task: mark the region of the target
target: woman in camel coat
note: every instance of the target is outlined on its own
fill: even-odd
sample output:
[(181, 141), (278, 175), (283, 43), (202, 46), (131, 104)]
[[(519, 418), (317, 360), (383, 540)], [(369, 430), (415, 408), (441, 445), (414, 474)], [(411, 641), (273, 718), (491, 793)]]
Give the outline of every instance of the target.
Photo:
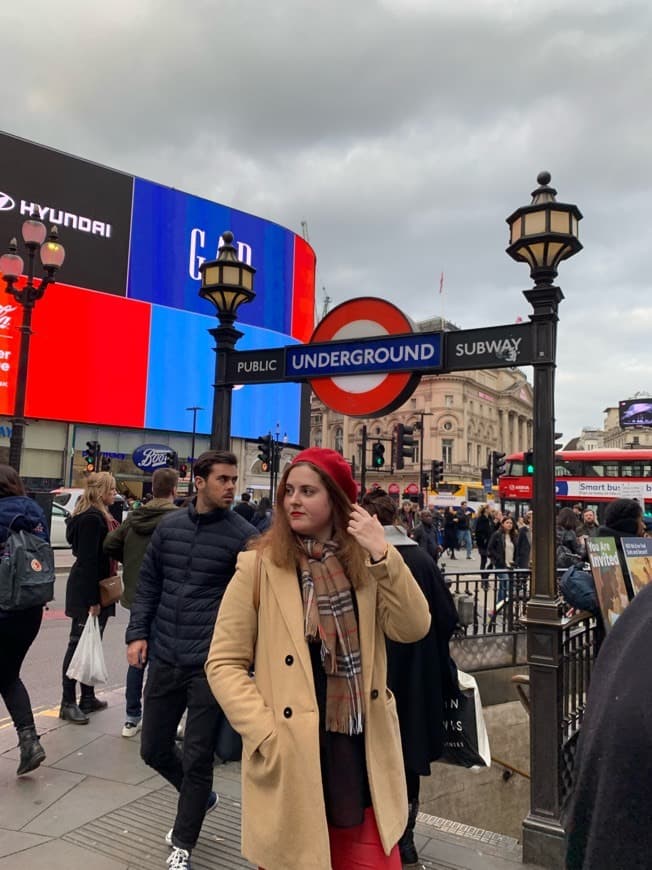
[[(234, 728), (242, 735), (242, 850), (246, 858), (267, 870), (352, 870), (359, 866), (401, 870), (396, 846), (407, 822), (406, 786), (395, 701), (386, 684), (386, 636), (400, 642), (416, 642), (428, 632), (430, 620), (426, 599), (396, 550), (385, 542), (381, 524), (353, 503), (356, 491), (347, 463), (334, 451), (311, 448), (298, 455), (280, 482), (274, 525), (252, 550), (242, 554), (221, 605), (206, 666), (209, 684)], [(351, 676), (337, 671), (348, 650), (334, 646), (329, 660), (329, 638), (343, 635), (352, 642)], [(337, 585), (334, 615), (324, 605), (323, 572)], [(316, 612), (318, 625), (310, 627)], [(248, 676), (253, 662), (255, 677)]]

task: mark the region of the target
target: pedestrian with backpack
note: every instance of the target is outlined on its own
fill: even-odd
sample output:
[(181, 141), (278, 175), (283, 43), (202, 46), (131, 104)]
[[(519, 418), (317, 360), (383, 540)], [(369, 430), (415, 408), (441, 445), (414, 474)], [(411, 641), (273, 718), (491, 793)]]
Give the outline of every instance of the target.
[[(8, 582), (16, 586), (17, 570), (2, 572), (3, 577), (0, 610), (0, 693), (17, 731), (20, 750), (20, 760), (17, 772), (19, 776), (36, 769), (45, 759), (46, 755), (37, 735), (29, 695), (20, 677), (22, 664), (40, 629), (44, 604), (53, 598), (54, 562), (48, 546), (43, 559), (31, 558), (32, 570), (41, 569), (38, 573), (48, 582), (39, 584), (38, 592), (25, 596), (28, 600), (22, 601), (8, 589)], [(6, 465), (0, 465), (0, 543), (3, 549), (2, 562), (9, 567), (10, 550), (13, 536), (21, 535), (27, 551), (30, 537), (34, 536), (44, 545), (49, 545), (48, 526), (46, 518), (40, 506), (32, 499), (27, 497), (22, 481), (14, 469)]]

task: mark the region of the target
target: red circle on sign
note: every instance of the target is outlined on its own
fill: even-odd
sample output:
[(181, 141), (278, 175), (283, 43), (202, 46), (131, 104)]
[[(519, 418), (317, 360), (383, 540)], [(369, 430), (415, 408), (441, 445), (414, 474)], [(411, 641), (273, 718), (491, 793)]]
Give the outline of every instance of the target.
[(396, 494), (400, 493), (400, 488), (398, 484), (394, 483), (393, 483), (389, 485), (388, 489), (388, 493), (391, 494)]
[[(350, 416), (366, 417), (388, 413), (403, 404), (413, 392), (420, 380), (419, 373), (384, 374), (380, 383), (363, 392), (349, 392), (331, 378), (316, 378), (311, 380), (311, 387), (320, 400), (331, 409)], [(310, 343), (319, 343), (337, 340), (343, 330), (350, 325), (362, 321), (378, 325), (377, 336), (413, 333), (412, 324), (403, 312), (391, 303), (372, 297), (360, 297), (341, 304), (328, 313), (319, 323), (311, 336)], [(353, 340), (361, 335), (346, 334), (345, 338)], [(342, 382), (346, 378), (337, 378)]]
[(411, 483), (406, 486), (406, 487), (404, 491), (409, 494), (411, 495), (415, 495), (419, 493), (419, 488), (417, 484), (415, 483)]

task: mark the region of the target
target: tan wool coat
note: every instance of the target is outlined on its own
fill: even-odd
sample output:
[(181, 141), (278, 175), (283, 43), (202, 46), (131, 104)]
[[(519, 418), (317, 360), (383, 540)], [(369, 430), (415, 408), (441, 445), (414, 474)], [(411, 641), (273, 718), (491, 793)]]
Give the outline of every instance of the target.
[[(296, 571), (279, 568), (264, 554), (257, 566), (257, 553), (250, 551), (239, 555), (236, 572), (226, 591), (221, 604), (206, 665), (207, 679), (217, 700), (243, 740), (242, 779), (242, 852), (249, 861), (269, 870), (331, 870), (328, 833), (319, 755), (319, 717), (309, 649), (305, 639), (302, 600)], [(383, 846), (387, 855), (403, 833), (407, 820), (407, 798), (398, 722), (394, 697), (386, 687), (386, 636), (401, 643), (420, 640), (429, 630), (430, 616), (426, 599), (397, 551), (390, 545), (385, 560), (367, 565), (368, 577), (356, 588), (365, 711), (365, 744), (369, 787)], [(255, 678), (247, 673), (254, 662)]]

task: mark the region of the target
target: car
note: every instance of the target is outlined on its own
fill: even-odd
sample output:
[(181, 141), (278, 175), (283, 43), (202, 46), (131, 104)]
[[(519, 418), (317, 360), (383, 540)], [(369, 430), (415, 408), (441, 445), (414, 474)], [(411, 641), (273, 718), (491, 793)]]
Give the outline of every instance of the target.
[(70, 549), (70, 545), (67, 541), (66, 536), (66, 524), (71, 512), (55, 501), (52, 505), (50, 537), (52, 549)]
[[(85, 491), (84, 488), (69, 488), (61, 487), (51, 491), (54, 497), (54, 503), (64, 507), (71, 515), (79, 499)], [(126, 501), (122, 495), (116, 493), (115, 502), (122, 504), (123, 512), (127, 509), (127, 505)]]

